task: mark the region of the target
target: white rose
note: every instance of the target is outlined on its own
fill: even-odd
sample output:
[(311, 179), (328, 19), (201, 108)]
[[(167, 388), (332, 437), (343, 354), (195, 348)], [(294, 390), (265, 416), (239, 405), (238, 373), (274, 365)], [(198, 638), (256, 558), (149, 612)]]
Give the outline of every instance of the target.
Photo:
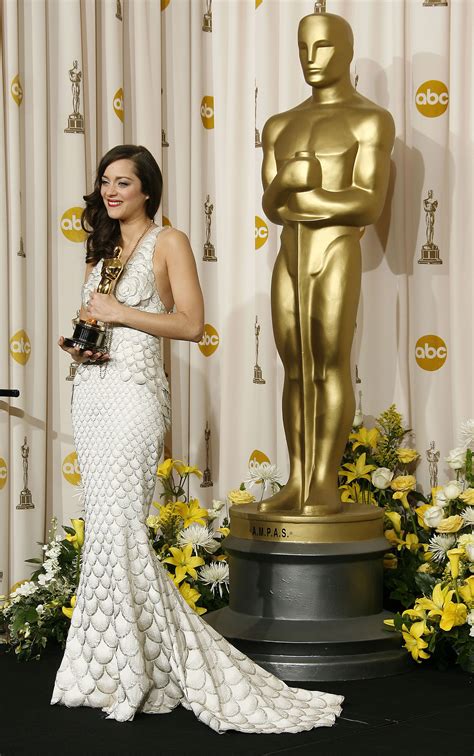
[(372, 472), (371, 479), (374, 486), (379, 489), (383, 490), (387, 488), (390, 484), (393, 478), (394, 473), (390, 469), (383, 467), (381, 467)]
[(438, 525), (444, 517), (444, 512), (442, 508), (438, 506), (434, 505), (428, 508), (423, 514), (423, 518), (425, 522), (429, 527), (434, 528), (438, 526)]
[(466, 452), (464, 448), (460, 447), (453, 448), (455, 449), (450, 450), (449, 455), (445, 459), (451, 469), (455, 470), (459, 470), (463, 468), (465, 464)]
[(470, 543), (465, 545), (465, 550), (468, 558), (470, 562), (474, 562), (474, 543)]
[(447, 485), (443, 488), (443, 492), (447, 500), (450, 501), (457, 499), (462, 492), (462, 487), (458, 481), (449, 481)]

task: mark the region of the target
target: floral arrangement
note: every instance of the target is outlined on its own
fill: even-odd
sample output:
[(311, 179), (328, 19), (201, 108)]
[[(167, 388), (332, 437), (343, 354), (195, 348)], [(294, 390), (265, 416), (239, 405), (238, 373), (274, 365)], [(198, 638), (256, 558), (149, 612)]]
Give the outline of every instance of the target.
[(417, 662), (434, 656), (440, 663), (447, 663), (454, 658), (466, 671), (474, 672), (474, 505), (474, 476), (472, 463), (474, 443), (474, 420), (463, 424), (463, 445), (451, 451), (446, 461), (456, 478), (441, 486), (434, 486), (427, 497), (417, 490), (416, 465), (420, 455), (417, 451), (401, 444), (410, 431), (403, 427), (402, 418), (393, 405), (378, 417), (373, 428), (366, 428), (358, 415), (348, 442), (339, 475), (342, 500), (375, 505), (385, 508), (385, 535), (392, 546), (384, 558), (386, 601), (387, 607), (396, 612), (393, 620), (388, 620), (387, 625), (401, 634), (407, 650)]
[(266, 461), (261, 462), (257, 462), (252, 459), (249, 463), (249, 477), (241, 483), (239, 488), (230, 490), (227, 495), (228, 504), (248, 504), (253, 502), (257, 499), (254, 494), (250, 493), (250, 489), (260, 486), (260, 501), (262, 501), (267, 490), (271, 496), (283, 487), (279, 481), (280, 475), (277, 466)]
[(222, 546), (222, 540), (229, 534), (228, 521), (225, 517), (222, 526), (213, 529), (214, 523), (218, 522), (224, 501), (214, 500), (212, 510), (208, 510), (201, 507), (198, 499), (187, 499), (186, 491), (189, 475), (203, 476), (198, 468), (186, 465), (181, 460), (167, 459), (158, 467), (157, 474), (163, 489), (161, 495), (162, 503), (152, 502), (158, 513), (150, 515), (146, 521), (154, 550), (188, 604), (199, 614), (221, 608), (228, 604), (229, 567), (226, 554)]
[(72, 519), (72, 527), (65, 526), (66, 537), (57, 534), (57, 519), (53, 518), (47, 542), (43, 547), (43, 559), (30, 559), (26, 562), (39, 565), (28, 580), (21, 581), (12, 586), (9, 596), (0, 596), (0, 623), (7, 628), (7, 641), (20, 659), (27, 660), (32, 658), (38, 659), (49, 641), (54, 640), (64, 647), (69, 627), (69, 623), (75, 603), (75, 594), (79, 579), (81, 563), (81, 553), (84, 540), (84, 519)]

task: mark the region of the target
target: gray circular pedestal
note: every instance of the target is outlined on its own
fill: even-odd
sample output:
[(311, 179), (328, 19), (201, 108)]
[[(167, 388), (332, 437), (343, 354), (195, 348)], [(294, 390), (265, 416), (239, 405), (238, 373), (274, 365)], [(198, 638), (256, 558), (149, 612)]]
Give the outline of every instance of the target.
[(383, 620), (392, 616), (382, 608), (383, 555), (387, 550), (387, 540), (382, 537), (368, 540), (333, 543), (291, 543), (254, 541), (230, 535), (224, 544), (230, 555), (230, 606), (205, 616), (208, 623), (257, 663), (283, 680), (302, 681), (363, 679), (397, 674), (406, 670), (410, 663), (409, 656), (401, 647), (399, 636), (384, 629)]

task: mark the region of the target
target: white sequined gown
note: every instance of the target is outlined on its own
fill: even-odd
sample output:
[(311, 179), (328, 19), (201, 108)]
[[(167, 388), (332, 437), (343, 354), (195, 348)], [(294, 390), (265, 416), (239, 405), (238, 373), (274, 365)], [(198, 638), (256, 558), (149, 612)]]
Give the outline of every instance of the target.
[[(162, 366), (159, 340), (143, 332), (115, 326), (110, 346), (111, 359), (105, 370), (98, 365), (81, 365), (75, 377), (72, 410), (75, 440), (84, 488), (86, 527), (81, 577), (65, 651), (55, 682), (51, 703), (102, 708), (108, 718), (123, 721), (132, 720), (136, 712), (167, 713), (180, 704), (192, 710), (199, 719), (220, 733), (230, 729), (253, 733), (295, 732), (332, 724), (340, 712), (341, 696), (291, 688), (261, 668), (227, 642), (187, 605), (152, 551), (145, 522), (154, 491), (156, 469), (170, 412), (169, 392)], [(158, 228), (152, 229), (136, 249), (115, 289), (118, 300), (151, 313), (165, 311), (155, 288), (152, 261)], [(99, 262), (82, 290), (84, 301), (98, 284), (101, 266)]]

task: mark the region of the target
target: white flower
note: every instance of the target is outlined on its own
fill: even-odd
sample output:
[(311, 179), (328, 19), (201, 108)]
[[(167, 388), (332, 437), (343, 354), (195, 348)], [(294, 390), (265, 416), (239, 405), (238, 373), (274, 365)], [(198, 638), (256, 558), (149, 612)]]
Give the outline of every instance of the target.
[(433, 499), (433, 505), (439, 507), (443, 507), (448, 506), (449, 502), (444, 491), (444, 489), (441, 489), (435, 493)]
[(362, 425), (363, 423), (363, 414), (360, 409), (356, 409), (356, 410), (353, 421), (352, 426), (356, 428)]
[(38, 604), (36, 607), (36, 611), (38, 615), (42, 615), (44, 612), (44, 605), (42, 604)]
[(465, 524), (474, 526), (474, 507), (470, 506), (464, 509), (461, 513), (462, 518), (463, 518)]
[(229, 565), (224, 561), (214, 562), (209, 565), (202, 566), (198, 571), (200, 579), (203, 583), (210, 586), (213, 596), (215, 591), (217, 588), (221, 597), (223, 587), (228, 589), (229, 575)]
[(373, 471), (371, 476), (372, 484), (377, 488), (383, 490), (387, 488), (390, 484), (393, 478), (394, 473), (389, 469), (384, 467), (380, 467)]
[[(462, 488), (461, 484), (457, 481), (454, 480), (449, 482), (444, 486), (443, 491), (444, 495), (448, 501), (456, 500), (462, 492)], [(440, 503), (437, 498), (437, 503)]]
[(465, 451), (468, 448), (472, 448), (474, 445), (474, 419), (470, 419), (463, 422), (460, 427), (460, 432), (461, 442)]
[(38, 581), (39, 585), (44, 586), (45, 586), (50, 582), (55, 579), (55, 575), (52, 573), (45, 573), (47, 574), (40, 573), (38, 577)]
[(438, 525), (444, 517), (444, 512), (442, 507), (435, 505), (428, 507), (423, 514), (423, 518), (425, 522), (429, 527), (434, 528), (438, 526)]
[(43, 564), (43, 568), (45, 569), (46, 573), (52, 575), (50, 576), (54, 576), (59, 570), (59, 563), (57, 559), (47, 559)]
[(249, 465), (249, 470), (250, 476), (246, 479), (245, 484), (251, 487), (255, 485), (263, 485), (263, 492), (265, 492), (268, 487), (273, 494), (279, 489), (278, 481), (280, 474), (276, 466), (267, 462), (260, 463), (252, 461)]
[(459, 470), (463, 468), (465, 464), (466, 450), (462, 447), (456, 447), (450, 451), (448, 456), (445, 459), (451, 469), (455, 470)]
[(471, 610), (467, 616), (466, 620), (467, 622), (471, 627), (470, 632), (470, 636), (474, 638), (474, 609), (471, 609)]
[(430, 540), (428, 549), (433, 555), (433, 559), (441, 563), (446, 557), (446, 552), (454, 546), (456, 539), (454, 535), (435, 535)]
[(10, 593), (10, 598), (18, 598), (22, 596), (25, 597), (32, 595), (38, 590), (38, 586), (34, 581), (29, 581), (24, 583), (17, 588), (11, 595)]
[(60, 555), (61, 551), (61, 547), (59, 543), (55, 543), (53, 544), (48, 546), (46, 550), (45, 555), (46, 557), (51, 559), (55, 559)]
[(219, 546), (218, 541), (214, 539), (206, 526), (197, 523), (193, 523), (178, 534), (178, 544), (182, 547), (191, 544), (194, 552), (197, 553), (197, 549), (200, 547), (204, 549), (207, 553), (214, 553)]
[(474, 562), (474, 543), (469, 543), (465, 545), (465, 548), (466, 554), (470, 562)]
[(225, 502), (222, 500), (217, 500), (213, 499), (212, 502), (212, 507), (213, 511), (217, 513), (218, 512), (224, 507)]

